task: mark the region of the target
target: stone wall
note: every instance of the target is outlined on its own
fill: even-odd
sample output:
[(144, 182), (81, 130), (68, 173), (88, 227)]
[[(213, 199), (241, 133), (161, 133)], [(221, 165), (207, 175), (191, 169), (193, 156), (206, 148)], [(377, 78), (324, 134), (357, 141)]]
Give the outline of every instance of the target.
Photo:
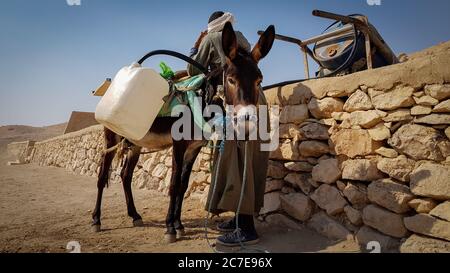
[(281, 106), (280, 125), (281, 144), (279, 150), (272, 153), (267, 185), (266, 206), (262, 213), (269, 215), (267, 222), (277, 222), (286, 215), (301, 222), (331, 238), (342, 239), (353, 237), (364, 246), (370, 241), (379, 241), (384, 250), (401, 247), (402, 252), (450, 251), (450, 42), (418, 54), (405, 63), (337, 78), (312, 80), (268, 90), (266, 95), (270, 104)]
[[(97, 177), (99, 170), (99, 163), (101, 159), (101, 155), (105, 148), (103, 126), (97, 125), (76, 132), (67, 134), (41, 142), (37, 142), (34, 147), (32, 162), (36, 163), (42, 166), (51, 166), (65, 168), (71, 172), (76, 174)], [(171, 169), (171, 149), (160, 152), (141, 155), (133, 176), (133, 184), (136, 188), (158, 190), (167, 194), (170, 181)], [(200, 198), (204, 197), (203, 192), (210, 182), (209, 166), (210, 150), (205, 148), (200, 155), (195, 163), (188, 192), (188, 196), (194, 195)], [(121, 162), (114, 160), (110, 177), (112, 183), (120, 183)]]
[[(292, 227), (303, 223), (322, 234), (334, 239), (354, 238), (364, 246), (371, 241), (379, 241), (384, 251), (391, 249), (407, 252), (450, 251), (450, 47), (449, 42), (413, 55), (405, 63), (337, 78), (311, 80), (265, 91), (269, 104), (281, 106), (280, 148), (272, 153), (266, 187), (265, 205), (258, 218), (262, 224), (286, 224)], [(95, 126), (84, 130), (35, 144), (33, 161), (41, 165), (63, 167), (80, 175), (96, 176), (99, 168), (98, 163), (104, 145), (102, 126)], [(142, 155), (135, 171), (133, 185), (141, 189), (153, 189), (167, 193), (171, 170), (171, 150)], [(211, 181), (209, 170), (210, 151), (205, 149), (195, 164), (187, 196), (196, 196), (204, 201)], [(115, 163), (111, 176), (113, 181), (119, 182), (120, 166)]]
[(25, 141), (21, 142), (17, 142), (11, 143), (7, 145), (7, 151), (8, 155), (13, 157), (17, 160), (16, 163), (21, 164), (22, 164), (26, 163), (30, 161), (30, 156), (32, 156), (33, 149), (36, 142), (34, 141)]

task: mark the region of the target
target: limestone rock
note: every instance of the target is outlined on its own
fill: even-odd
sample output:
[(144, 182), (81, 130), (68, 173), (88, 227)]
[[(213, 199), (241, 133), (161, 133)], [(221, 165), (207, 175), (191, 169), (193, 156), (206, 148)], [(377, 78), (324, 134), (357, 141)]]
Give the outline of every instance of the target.
[(414, 234), (406, 240), (400, 247), (400, 253), (414, 253), (418, 254), (427, 253), (450, 253), (450, 242), (421, 236)]
[(271, 179), (266, 181), (265, 192), (266, 193), (274, 192), (275, 191), (279, 191), (283, 188), (284, 184), (284, 182), (283, 180), (275, 179)]
[(292, 187), (287, 185), (283, 187), (281, 191), (284, 194), (296, 193), (297, 191)]
[(316, 123), (312, 123), (302, 127), (300, 130), (302, 136), (308, 139), (319, 140), (328, 140), (329, 138), (328, 128), (326, 126)]
[(358, 208), (362, 208), (369, 202), (367, 194), (367, 187), (361, 184), (348, 183), (346, 187), (343, 192), (344, 195), (350, 202), (354, 206)]
[(434, 106), (438, 104), (439, 102), (438, 100), (430, 96), (423, 96), (419, 98), (415, 97), (414, 98), (416, 104), (423, 106)]
[(368, 130), (369, 134), (374, 141), (382, 141), (390, 138), (391, 136), (391, 132), (385, 125), (381, 123), (372, 129)]
[(267, 176), (276, 179), (283, 179), (288, 173), (288, 172), (284, 167), (282, 163), (277, 162), (273, 161), (269, 161), (268, 172)]
[(397, 131), (388, 142), (391, 146), (401, 153), (407, 155), (413, 159), (418, 160), (428, 160), (441, 161), (445, 159), (439, 149), (436, 148), (442, 138), (437, 130), (424, 126), (412, 124), (407, 124), (398, 129)]
[(344, 111), (348, 112), (363, 111), (374, 109), (371, 101), (368, 95), (362, 91), (361, 90), (357, 90), (356, 92), (351, 95), (344, 105)]
[(385, 148), (386, 147), (382, 147), (378, 149), (377, 148), (376, 153), (384, 157), (389, 158), (394, 158), (398, 157), (398, 153), (393, 149)]
[(328, 215), (335, 215), (343, 212), (344, 208), (347, 204), (347, 201), (342, 197), (340, 193), (335, 187), (323, 184), (311, 195), (311, 199), (321, 208), (327, 211)]
[(356, 240), (359, 244), (365, 248), (368, 244), (370, 242), (379, 242), (383, 251), (387, 251), (393, 249), (395, 249), (398, 245), (398, 240), (386, 235), (384, 235), (373, 229), (367, 226), (363, 226), (357, 233), (356, 236)]
[(346, 112), (333, 112), (332, 114), (332, 118), (336, 121), (343, 121), (349, 118), (350, 116), (350, 114)]
[(382, 172), (388, 174), (392, 178), (396, 179), (403, 182), (409, 182), (411, 173), (414, 169), (416, 161), (409, 159), (403, 155), (402, 155), (394, 159), (382, 159), (378, 161), (377, 168)]
[(272, 214), (265, 217), (265, 223), (270, 227), (283, 227), (292, 230), (299, 230), (304, 229), (303, 225), (285, 215), (277, 213), (276, 214)]
[(450, 241), (450, 222), (440, 220), (429, 215), (423, 214), (418, 214), (411, 217), (407, 217), (403, 220), (407, 229), (413, 232), (429, 236), (436, 238), (445, 240)]
[(299, 146), (299, 151), (301, 156), (308, 157), (319, 157), (323, 155), (328, 153), (330, 149), (328, 145), (322, 142), (318, 141), (303, 141)]
[(363, 211), (363, 223), (387, 235), (398, 238), (402, 238), (406, 236), (408, 232), (403, 222), (403, 217), (400, 215), (381, 208), (377, 206), (373, 205), (368, 205)]
[(448, 139), (450, 140), (450, 127), (448, 127), (445, 131), (445, 133)]
[(289, 163), (285, 163), (285, 168), (291, 171), (298, 172), (311, 172), (313, 169), (313, 165), (307, 162), (287, 162)]
[(312, 173), (312, 177), (315, 181), (328, 184), (332, 184), (334, 183), (341, 178), (342, 173), (339, 167), (337, 159), (326, 159), (328, 160), (323, 160), (319, 162), (319, 164), (314, 167)]
[(448, 141), (441, 141), (438, 145), (439, 148), (443, 157), (448, 159), (449, 156), (450, 158), (450, 142)]
[(301, 139), (301, 136), (300, 131), (298, 125), (294, 124), (280, 124), (279, 127), (279, 137), (282, 139), (292, 139), (297, 137), (297, 138)]
[(408, 205), (412, 208), (418, 213), (428, 213), (437, 206), (437, 204), (433, 199), (429, 198), (425, 199), (414, 199), (409, 202)]
[(439, 205), (433, 209), (430, 213), (430, 215), (446, 221), (450, 222), (450, 200)]
[(338, 189), (343, 192), (347, 186), (346, 183), (345, 183), (341, 181), (337, 181), (336, 184)]
[(373, 140), (367, 130), (344, 129), (339, 131), (331, 136), (330, 141), (337, 155), (345, 155), (351, 158), (358, 156), (364, 156), (374, 154), (376, 150), (382, 146), (382, 143)]
[[(152, 176), (155, 177), (160, 178), (160, 179), (164, 178), (166, 174), (168, 169), (166, 165), (165, 167), (165, 164), (159, 164), (153, 169)], [(192, 181), (192, 178), (191, 179)]]
[(368, 187), (368, 197), (371, 202), (379, 205), (394, 212), (399, 213), (404, 213), (408, 212), (411, 208), (409, 207), (408, 202), (415, 198), (413, 194), (412, 194), (407, 186), (396, 183), (390, 179), (383, 179), (371, 183)]
[(431, 113), (432, 112), (432, 108), (430, 106), (426, 106), (416, 105), (418, 106), (414, 106), (411, 110), (411, 114), (412, 116), (427, 115)]
[(434, 125), (450, 125), (450, 115), (446, 114), (433, 114), (425, 116), (416, 118), (415, 121), (416, 123)]
[(441, 85), (437, 84), (433, 85), (426, 85), (424, 89), (426, 94), (436, 99), (441, 101), (442, 100), (450, 98), (450, 84)]
[(334, 240), (345, 240), (354, 238), (349, 230), (348, 230), (342, 225), (327, 215), (323, 212), (318, 212), (320, 213), (315, 214), (308, 223), (308, 227), (309, 227), (315, 230), (319, 233), (327, 237)]
[(400, 109), (396, 110), (388, 112), (387, 116), (383, 118), (383, 121), (386, 122), (394, 122), (407, 121), (411, 121), (413, 118), (411, 114), (411, 110), (409, 109)]
[(372, 181), (380, 179), (384, 177), (382, 173), (378, 170), (377, 165), (377, 160), (359, 159), (354, 160), (348, 160), (342, 163), (343, 171), (342, 178), (344, 179), (360, 181)]
[(264, 207), (261, 209), (260, 214), (266, 214), (271, 213), (277, 211), (281, 208), (280, 196), (281, 196), (280, 192), (273, 192), (264, 195)]
[(433, 163), (429, 162), (425, 162), (418, 167), (411, 175), (411, 180), (410, 185), (411, 191), (415, 194), (419, 196), (423, 196), (432, 198), (438, 200), (450, 200), (450, 166), (446, 166)]
[(436, 113), (450, 113), (450, 100), (448, 100), (441, 102), (441, 103), (434, 107), (433, 112)]
[(285, 106), (281, 112), (280, 117), (280, 123), (284, 124), (286, 123), (290, 123), (299, 124), (309, 118), (308, 108), (306, 104), (301, 104), (299, 105), (291, 105)]
[(290, 173), (285, 177), (285, 181), (296, 187), (300, 188), (305, 194), (310, 194), (313, 189), (311, 184), (307, 181), (310, 177), (310, 175), (308, 174)]
[(313, 204), (310, 198), (301, 193), (292, 193), (290, 194), (281, 196), (281, 206), (284, 211), (294, 218), (300, 221), (304, 221), (308, 220), (311, 216), (313, 209)]
[(322, 119), (331, 118), (333, 112), (342, 112), (344, 104), (340, 99), (334, 98), (326, 98), (319, 100), (315, 98), (313, 98), (308, 105), (309, 110), (316, 119)]
[(346, 215), (350, 222), (354, 225), (359, 226), (363, 224), (362, 219), (362, 215), (360, 211), (355, 209), (354, 208), (350, 206), (346, 206), (344, 209), (344, 211)]
[(348, 119), (344, 120), (344, 121), (341, 126), (341, 128), (345, 128), (347, 129), (351, 128), (355, 126), (359, 126), (362, 128), (368, 129), (373, 127), (382, 121), (383, 118), (387, 115), (385, 112), (377, 110), (371, 110), (369, 111), (358, 111), (351, 113)]
[(287, 141), (279, 145), (278, 149), (277, 149), (270, 154), (270, 159), (276, 160), (280, 160), (295, 161), (301, 159), (299, 154), (298, 151), (298, 146), (297, 142), (293, 141)]
[(195, 183), (200, 184), (208, 183), (207, 182), (208, 177), (206, 173), (207, 172), (202, 171), (200, 172), (196, 172), (191, 175), (190, 180)]
[(369, 95), (373, 104), (375, 107), (375, 109), (386, 110), (394, 110), (400, 108), (414, 106), (414, 101), (412, 97), (415, 88), (409, 87), (399, 87), (392, 91), (388, 92), (378, 91), (371, 89), (369, 89)]

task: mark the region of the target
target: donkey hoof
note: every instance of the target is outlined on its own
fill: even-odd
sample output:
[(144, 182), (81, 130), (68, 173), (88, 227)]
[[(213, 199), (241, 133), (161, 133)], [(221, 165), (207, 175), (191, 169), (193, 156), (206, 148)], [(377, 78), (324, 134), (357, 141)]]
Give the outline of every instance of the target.
[(98, 233), (101, 232), (101, 225), (94, 225), (92, 226), (92, 230), (94, 233)]
[(176, 230), (176, 238), (179, 239), (183, 239), (181, 238), (185, 237), (186, 233), (184, 229), (179, 229), (181, 230)]
[(177, 234), (165, 234), (165, 240), (167, 244), (172, 244), (176, 242), (177, 240)]
[(142, 219), (138, 219), (140, 220), (133, 221), (133, 226), (136, 227), (144, 227), (144, 223)]

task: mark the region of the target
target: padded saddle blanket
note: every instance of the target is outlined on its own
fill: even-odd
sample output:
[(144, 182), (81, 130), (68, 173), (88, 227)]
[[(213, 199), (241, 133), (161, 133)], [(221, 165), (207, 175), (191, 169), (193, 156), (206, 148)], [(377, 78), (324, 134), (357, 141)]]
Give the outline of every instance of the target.
[(203, 84), (205, 80), (206, 76), (202, 74), (179, 81), (173, 84), (169, 94), (164, 98), (165, 103), (159, 113), (157, 117), (171, 117), (172, 112), (175, 107), (181, 105), (185, 106), (189, 106), (192, 112), (194, 121), (196, 125), (200, 128), (208, 130), (207, 125), (203, 117), (203, 111), (201, 103), (198, 97), (198, 92)]

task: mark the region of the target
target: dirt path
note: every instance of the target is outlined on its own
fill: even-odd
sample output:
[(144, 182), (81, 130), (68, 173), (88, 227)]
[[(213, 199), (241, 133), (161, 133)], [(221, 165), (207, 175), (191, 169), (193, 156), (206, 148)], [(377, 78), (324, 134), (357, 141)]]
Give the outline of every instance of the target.
[[(81, 252), (212, 252), (205, 241), (203, 226), (205, 213), (198, 201), (190, 199), (185, 202), (183, 217), (187, 233), (187, 238), (169, 246), (164, 241), (164, 219), (168, 204), (168, 198), (160, 193), (142, 190), (134, 190), (136, 205), (144, 220), (146, 226), (141, 228), (133, 228), (131, 221), (128, 217), (121, 185), (114, 184), (105, 191), (102, 215), (103, 232), (93, 233), (90, 226), (91, 212), (95, 204), (96, 190), (96, 179), (69, 174), (65, 169), (41, 167), (35, 165), (13, 166), (6, 166), (7, 157), (2, 156), (0, 160), (0, 252), (66, 252), (66, 247), (69, 241), (78, 241), (81, 245)], [(352, 242), (334, 243), (308, 229), (289, 231), (264, 228), (259, 230), (262, 240), (260, 246), (274, 252), (358, 252), (358, 247)], [(213, 238), (218, 234), (212, 231)]]

